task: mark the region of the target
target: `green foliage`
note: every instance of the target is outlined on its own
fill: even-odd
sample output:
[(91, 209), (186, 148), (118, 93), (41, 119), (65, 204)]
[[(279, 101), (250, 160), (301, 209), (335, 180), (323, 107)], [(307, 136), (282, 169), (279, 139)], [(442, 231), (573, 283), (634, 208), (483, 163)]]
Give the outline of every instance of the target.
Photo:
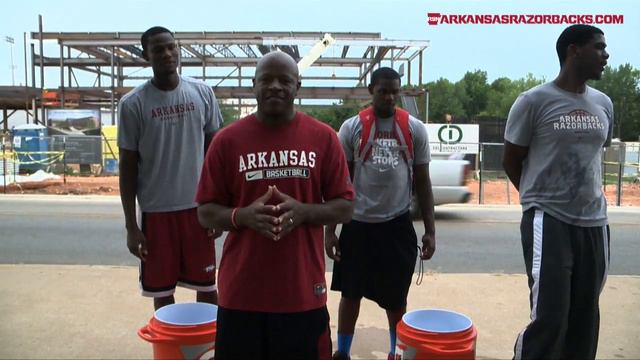
[(355, 100), (343, 100), (337, 104), (335, 103), (330, 106), (322, 108), (313, 108), (302, 110), (309, 115), (328, 124), (337, 131), (344, 121), (356, 115), (364, 106), (364, 105)]
[[(472, 119), (478, 115), (506, 118), (513, 103), (519, 94), (545, 82), (544, 78), (540, 79), (531, 74), (523, 78), (514, 80), (504, 77), (498, 78), (488, 85), (486, 72), (479, 70), (467, 72), (462, 79), (454, 83), (447, 79), (441, 78), (434, 82), (426, 83), (425, 87), (429, 89), (429, 122), (444, 122), (446, 114), (450, 114), (456, 117), (465, 116)], [(638, 141), (640, 137), (640, 71), (628, 63), (617, 68), (606, 67), (601, 80), (592, 82), (592, 86), (608, 95), (613, 100), (615, 121), (614, 136), (624, 141)], [(424, 115), (425, 99), (423, 95), (417, 99), (419, 112)], [(414, 87), (406, 85), (405, 89)]]
[(620, 138), (623, 141), (638, 141), (640, 136), (640, 71), (627, 63), (626, 65), (621, 65), (616, 69), (607, 66), (602, 76), (601, 80), (592, 82), (592, 86), (608, 95), (611, 99), (614, 105), (614, 137)]
[[(513, 80), (503, 77), (494, 80), (491, 84), (487, 84), (487, 72), (479, 70), (472, 72), (467, 72), (462, 79), (454, 83), (447, 79), (441, 78), (434, 82), (430, 82), (424, 85), (429, 89), (429, 122), (438, 123), (444, 123), (446, 114), (450, 114), (454, 117), (466, 117), (472, 119), (478, 116), (490, 116), (506, 118), (513, 103), (520, 93), (543, 83), (545, 79), (537, 79), (530, 73), (524, 78)], [(424, 115), (425, 100), (423, 96), (417, 99), (420, 113)], [(408, 86), (404, 88), (414, 88)]]
[[(441, 78), (434, 82), (427, 83), (425, 87), (429, 89), (429, 122), (444, 123), (446, 114), (450, 114), (456, 117), (465, 115), (462, 100), (464, 97), (464, 89), (444, 78)], [(426, 104), (426, 100), (424, 94), (416, 99), (420, 113), (424, 115), (424, 111)]]
[(487, 83), (487, 75), (486, 71), (477, 70), (473, 72), (467, 72), (458, 84), (464, 90), (464, 94), (461, 99), (465, 113), (468, 118), (473, 118), (481, 113), (487, 107), (489, 91), (490, 87)]
[(522, 78), (514, 81), (510, 79), (503, 77), (496, 79), (490, 86), (488, 93), (488, 99), (486, 108), (479, 115), (493, 116), (501, 118), (506, 118), (512, 105), (520, 93), (521, 93), (543, 83), (545, 79), (538, 79), (529, 73), (526, 78)]
[[(479, 70), (465, 73), (463, 78), (454, 83), (447, 79), (441, 78), (436, 81), (427, 83), (422, 87), (429, 90), (429, 122), (440, 123), (445, 122), (446, 113), (455, 117), (467, 117), (472, 119), (478, 115), (506, 118), (513, 103), (519, 94), (545, 82), (544, 78), (540, 79), (529, 73), (523, 78), (514, 80), (504, 77), (498, 78), (490, 84), (487, 83), (487, 72)], [(614, 104), (615, 121), (614, 136), (621, 137), (623, 141), (638, 141), (640, 134), (640, 71), (629, 64), (616, 68), (606, 67), (601, 80), (593, 82), (593, 86), (607, 94), (612, 100)], [(358, 113), (367, 104), (353, 100), (346, 100), (328, 107), (303, 110), (309, 114), (327, 123), (337, 130), (344, 121)], [(426, 101), (425, 95), (420, 95), (416, 100), (420, 114), (424, 117)], [(414, 85), (402, 87), (406, 90), (413, 90), (419, 88)], [(225, 123), (236, 116), (227, 116), (224, 110)], [(236, 113), (235, 107), (230, 109)]]
[(239, 118), (240, 113), (237, 107), (230, 105), (221, 104), (220, 108), (223, 119), (223, 127), (233, 122)]
[(515, 81), (514, 82), (515, 87), (518, 94), (525, 91), (530, 89), (543, 83), (547, 80), (543, 79), (539, 79), (535, 78), (533, 74), (529, 73), (528, 73), (526, 77), (524, 78), (519, 79)]
[[(495, 116), (502, 118), (506, 118), (509, 110), (515, 98), (513, 95), (515, 93), (513, 83), (510, 79), (502, 77), (495, 80), (490, 86), (488, 93), (487, 105), (485, 109), (480, 115)], [(515, 94), (516, 98), (517, 94)]]

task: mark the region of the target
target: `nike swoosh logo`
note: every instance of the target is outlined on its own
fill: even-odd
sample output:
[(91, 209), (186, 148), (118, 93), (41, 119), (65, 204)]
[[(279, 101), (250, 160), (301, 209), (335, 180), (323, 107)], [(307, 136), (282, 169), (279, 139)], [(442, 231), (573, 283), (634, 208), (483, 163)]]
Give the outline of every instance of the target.
[(254, 171), (246, 174), (246, 178), (247, 180), (251, 180), (255, 178), (257, 179), (261, 179), (263, 176), (263, 172), (261, 171)]

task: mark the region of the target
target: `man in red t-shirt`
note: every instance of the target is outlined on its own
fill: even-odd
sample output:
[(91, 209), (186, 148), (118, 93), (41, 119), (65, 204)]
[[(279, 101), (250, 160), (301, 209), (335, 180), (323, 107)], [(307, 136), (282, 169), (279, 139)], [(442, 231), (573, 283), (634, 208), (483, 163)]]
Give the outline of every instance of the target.
[(273, 52), (264, 56), (258, 63), (253, 81), (258, 108), (256, 113), (237, 121), (217, 134), (206, 156), (196, 198), (200, 223), (205, 227), (228, 231), (219, 268), (219, 304), (216, 343), (216, 359), (329, 359), (332, 354), (326, 296), (323, 225), (349, 221), (352, 213), (354, 194), (342, 148), (334, 130), (317, 120), (295, 110), (293, 103), (300, 85), (297, 66), (293, 58), (283, 52)]

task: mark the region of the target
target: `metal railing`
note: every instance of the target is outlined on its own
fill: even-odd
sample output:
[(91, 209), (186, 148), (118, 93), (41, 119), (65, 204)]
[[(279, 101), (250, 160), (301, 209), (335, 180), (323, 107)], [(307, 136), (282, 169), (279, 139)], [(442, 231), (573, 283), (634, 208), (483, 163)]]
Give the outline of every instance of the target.
[[(608, 187), (615, 186), (615, 205), (620, 206), (624, 200), (624, 188), (633, 186), (634, 183), (640, 183), (640, 144), (636, 143), (631, 143), (617, 142), (604, 149), (602, 165), (602, 179), (604, 192)], [(502, 143), (480, 143), (479, 146), (477, 168), (477, 177), (479, 182), (478, 203), (485, 204), (485, 183), (489, 181), (504, 181), (505, 185), (505, 193), (508, 205), (512, 203), (512, 191), (515, 191), (501, 165), (504, 146)]]

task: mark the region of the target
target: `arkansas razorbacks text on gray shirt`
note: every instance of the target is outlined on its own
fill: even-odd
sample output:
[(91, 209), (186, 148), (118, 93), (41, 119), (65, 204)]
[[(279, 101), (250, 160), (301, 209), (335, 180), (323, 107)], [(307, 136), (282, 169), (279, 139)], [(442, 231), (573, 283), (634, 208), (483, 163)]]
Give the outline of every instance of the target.
[[(358, 178), (354, 180), (354, 187), (356, 194), (353, 219), (362, 222), (376, 223), (390, 220), (409, 210), (411, 199), (411, 181), (409, 177), (409, 170), (397, 140), (393, 135), (394, 118), (376, 119), (376, 137), (370, 154), (361, 168)], [(339, 132), (339, 136), (348, 162), (353, 162), (356, 154), (359, 150), (361, 135), (362, 125), (358, 115), (343, 122)], [(420, 120), (410, 116), (409, 128), (413, 141), (413, 165), (420, 165), (429, 163), (431, 159), (426, 128)]]
[(215, 131), (222, 125), (222, 118), (215, 95), (210, 87), (201, 81), (186, 77), (180, 77), (180, 84), (172, 91), (162, 91), (155, 87), (150, 80), (125, 95), (120, 102), (119, 109), (118, 146), (127, 150), (137, 151), (139, 155), (137, 189), (137, 198), (142, 212), (161, 212), (176, 211), (196, 207), (195, 196), (197, 184), (200, 175), (204, 157), (204, 135)]
[(606, 200), (602, 191), (602, 177), (601, 170), (602, 147), (610, 142), (613, 122), (613, 106), (611, 100), (604, 93), (587, 86), (585, 92), (580, 94), (568, 92), (550, 82), (531, 89), (521, 94), (513, 105), (509, 114), (505, 132), (505, 139), (512, 144), (529, 147), (528, 154), (523, 164), (520, 185), (520, 200), (524, 211), (533, 207), (537, 207), (564, 222), (578, 226), (588, 227), (605, 225), (607, 221)]

